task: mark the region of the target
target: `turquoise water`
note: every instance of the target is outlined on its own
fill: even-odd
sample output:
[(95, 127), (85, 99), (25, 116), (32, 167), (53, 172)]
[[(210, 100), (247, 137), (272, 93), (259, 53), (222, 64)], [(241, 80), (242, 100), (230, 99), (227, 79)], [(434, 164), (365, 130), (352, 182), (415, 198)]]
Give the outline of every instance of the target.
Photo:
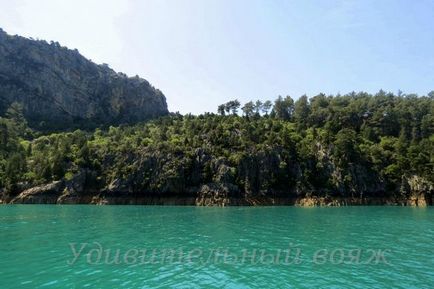
[(311, 208), (281, 207), (241, 207), (219, 208), (131, 206), (63, 206), (30, 205), (26, 206), (0, 206), (0, 288), (343, 288), (434, 288), (434, 208), (379, 207)]

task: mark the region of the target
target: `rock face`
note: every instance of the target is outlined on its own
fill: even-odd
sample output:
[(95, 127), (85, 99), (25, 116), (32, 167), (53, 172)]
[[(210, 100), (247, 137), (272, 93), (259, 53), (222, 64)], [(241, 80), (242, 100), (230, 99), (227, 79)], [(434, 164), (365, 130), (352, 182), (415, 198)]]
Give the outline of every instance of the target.
[(57, 198), (57, 194), (62, 190), (63, 186), (63, 181), (57, 181), (52, 183), (28, 189), (22, 192), (16, 197), (9, 202), (12, 204), (30, 204), (34, 203), (45, 204), (51, 204), (56, 203)]
[[(433, 206), (434, 184), (429, 180), (417, 175), (402, 176), (402, 186), (388, 191), (378, 176), (362, 166), (349, 164), (350, 181), (346, 181), (341, 170), (329, 153), (324, 153), (319, 162), (323, 169), (315, 174), (316, 177), (330, 179), (334, 184), (328, 188), (311, 188), (308, 182), (303, 182), (300, 166), (305, 164), (296, 161), (292, 163), (291, 171), (283, 171), (279, 166), (282, 156), (280, 151), (272, 149), (268, 152), (252, 153), (242, 156), (235, 165), (224, 157), (217, 158), (203, 149), (197, 149), (190, 155), (186, 156), (181, 153), (164, 153), (158, 147), (104, 155), (100, 164), (99, 171), (89, 168), (82, 169), (68, 179), (64, 178), (58, 182), (31, 188), (29, 184), (21, 184), (17, 190), (20, 194), (2, 198), (4, 203), (24, 203), (89, 204), (101, 205), (108, 204), (185, 205), (208, 206), (251, 206), (292, 205), (305, 207), (322, 206), (348, 206), (371, 205), (412, 206)], [(129, 168), (128, 173), (120, 173), (115, 170), (118, 163)]]
[(231, 184), (227, 184), (211, 183), (212, 184), (203, 185), (199, 191), (195, 202), (197, 206), (225, 206), (230, 205), (230, 196), (231, 192), (237, 191), (237, 187)]
[(137, 122), (163, 115), (168, 113), (165, 97), (160, 90), (154, 88), (144, 79), (137, 77), (128, 77), (124, 74), (115, 72), (106, 65), (98, 65), (82, 56), (78, 51), (65, 48), (54, 42), (50, 44), (44, 41), (37, 41), (18, 36), (10, 36), (0, 29), (0, 116), (4, 113), (11, 103), (17, 102), (23, 105), (25, 115), (30, 125), (35, 128), (46, 129), (57, 129)]

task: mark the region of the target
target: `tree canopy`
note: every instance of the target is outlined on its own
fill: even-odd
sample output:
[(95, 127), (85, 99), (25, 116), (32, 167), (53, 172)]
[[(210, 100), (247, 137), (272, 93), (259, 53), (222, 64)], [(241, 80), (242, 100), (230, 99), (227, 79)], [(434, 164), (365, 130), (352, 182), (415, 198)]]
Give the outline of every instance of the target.
[(24, 187), (46, 183), (56, 180), (67, 180), (83, 170), (90, 172), (87, 182), (90, 190), (103, 190), (113, 183), (125, 183), (130, 189), (143, 194), (187, 194), (203, 184), (214, 183), (229, 184), (241, 194), (279, 195), (286, 196), (309, 193), (349, 196), (355, 193), (376, 194), (401, 194), (405, 192), (403, 183), (415, 177), (430, 184), (434, 184), (434, 96), (395, 95), (381, 91), (374, 95), (361, 92), (335, 96), (318, 95), (310, 98), (303, 96), (294, 101), (291, 97), (278, 97), (275, 102), (249, 101), (242, 106), (242, 115), (237, 113), (241, 105), (237, 99), (218, 106), (218, 114), (208, 113), (198, 116), (174, 114), (144, 123), (84, 131), (42, 133), (29, 130), (19, 104), (14, 104), (0, 120), (0, 187), (4, 192), (17, 193)]

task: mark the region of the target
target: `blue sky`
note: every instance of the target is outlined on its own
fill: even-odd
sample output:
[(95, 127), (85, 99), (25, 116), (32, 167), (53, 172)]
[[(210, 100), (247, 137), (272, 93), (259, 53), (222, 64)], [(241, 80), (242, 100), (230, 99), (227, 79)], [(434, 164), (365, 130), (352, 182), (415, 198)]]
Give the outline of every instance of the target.
[(358, 1), (256, 0), (78, 0), (71, 1), (53, 0), (20, 0), (14, 1), (0, 0), (0, 26), (9, 33), (49, 40), (55, 40), (68, 47), (78, 49), (82, 54), (98, 63), (107, 63), (114, 69), (132, 75), (139, 74), (165, 93), (171, 111), (199, 113), (207, 111), (215, 111), (218, 104), (237, 98), (242, 102), (253, 99), (272, 100), (278, 95), (291, 95), (294, 99), (303, 94), (312, 96), (321, 92), (328, 94), (345, 93), (355, 90), (373, 92), (382, 89), (386, 91), (425, 94), (434, 89), (434, 1), (422, 0), (363, 0)]

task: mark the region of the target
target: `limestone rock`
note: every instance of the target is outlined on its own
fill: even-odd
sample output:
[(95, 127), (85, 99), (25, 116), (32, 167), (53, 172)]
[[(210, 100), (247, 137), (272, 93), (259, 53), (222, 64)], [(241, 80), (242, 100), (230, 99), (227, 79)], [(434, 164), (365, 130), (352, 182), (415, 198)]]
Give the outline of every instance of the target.
[(10, 201), (11, 204), (30, 204), (34, 203), (45, 204), (55, 204), (59, 195), (59, 192), (61, 192), (64, 186), (63, 181), (56, 181), (51, 183), (31, 188), (24, 191)]
[(196, 202), (196, 206), (225, 206), (230, 204), (230, 198), (231, 194), (235, 193), (239, 190), (236, 186), (229, 184), (221, 184), (212, 183), (201, 186), (201, 187), (197, 195)]
[(82, 56), (77, 50), (70, 50), (53, 42), (37, 41), (18, 36), (10, 36), (0, 29), (0, 116), (4, 113), (11, 103), (16, 102), (23, 104), (25, 116), (32, 127), (42, 129), (58, 129), (126, 123), (131, 123), (157, 117), (168, 113), (165, 97), (162, 92), (154, 88), (144, 79), (137, 77), (128, 77), (124, 74), (115, 72), (106, 65), (98, 65)]

